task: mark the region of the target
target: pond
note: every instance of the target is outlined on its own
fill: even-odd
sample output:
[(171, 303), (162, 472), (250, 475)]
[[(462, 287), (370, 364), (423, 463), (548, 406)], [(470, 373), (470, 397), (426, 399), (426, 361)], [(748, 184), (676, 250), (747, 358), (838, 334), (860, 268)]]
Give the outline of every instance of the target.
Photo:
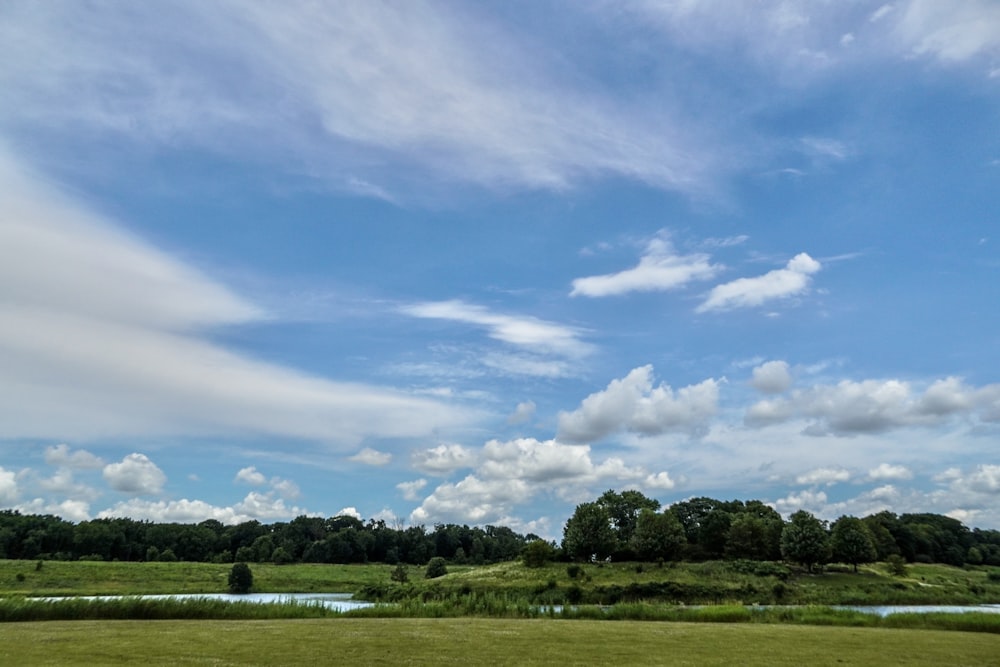
[(238, 594), (218, 593), (202, 593), (194, 594), (115, 596), (79, 596), (74, 598), (60, 597), (50, 597), (30, 598), (35, 600), (56, 601), (71, 599), (100, 600), (112, 600), (134, 598), (147, 600), (166, 599), (184, 600), (191, 599), (202, 599), (263, 604), (288, 602), (293, 601), (300, 604), (314, 604), (338, 611), (346, 611), (374, 606), (371, 602), (353, 600), (351, 593), (260, 593)]
[(1000, 604), (985, 604), (983, 605), (896, 605), (874, 606), (831, 606), (833, 608), (873, 614), (884, 617), (892, 614), (905, 613), (964, 613), (969, 612), (1000, 613)]

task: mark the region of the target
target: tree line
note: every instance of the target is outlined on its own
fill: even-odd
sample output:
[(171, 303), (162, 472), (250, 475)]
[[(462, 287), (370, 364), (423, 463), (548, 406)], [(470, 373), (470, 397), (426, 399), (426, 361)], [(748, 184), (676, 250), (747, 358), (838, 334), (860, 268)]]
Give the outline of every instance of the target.
[(429, 529), (424, 526), (393, 527), (378, 519), (364, 522), (352, 516), (320, 517), (300, 516), (288, 522), (265, 524), (253, 520), (229, 526), (212, 519), (193, 524), (140, 521), (128, 518), (106, 518), (73, 523), (56, 516), (23, 514), (13, 510), (0, 510), (0, 559), (80, 560), (313, 563), (377, 563), (425, 565), (433, 558), (442, 558), (451, 563), (486, 564), (526, 557), (535, 561), (608, 559), (649, 561), (739, 559), (765, 561), (790, 560), (810, 567), (830, 561), (857, 564), (896, 557), (907, 562), (986, 565), (1000, 566), (1000, 530), (969, 529), (958, 520), (942, 515), (925, 513), (899, 515), (886, 511), (861, 518), (845, 516), (829, 524), (802, 510), (786, 519), (760, 500), (720, 500), (700, 496), (661, 508), (660, 502), (634, 490), (608, 491), (592, 502), (580, 503), (565, 525), (561, 544), (547, 542), (532, 534), (523, 535), (503, 526), (473, 526), (440, 523)]
[(896, 514), (886, 510), (863, 518), (843, 516), (830, 524), (801, 509), (785, 521), (775, 509), (758, 500), (719, 500), (703, 496), (677, 502), (662, 510), (658, 501), (633, 490), (618, 492), (609, 489), (596, 500), (578, 505), (564, 528), (562, 547), (564, 555), (572, 559), (653, 560), (713, 560), (717, 559), (788, 560), (809, 566), (831, 562), (854, 564), (889, 560), (895, 557), (907, 562), (942, 563), (959, 566), (966, 564), (1000, 565), (1000, 530), (970, 529), (957, 520), (943, 515), (927, 513)]
[(207, 520), (196, 524), (147, 522), (126, 518), (107, 518), (72, 523), (54, 515), (25, 515), (13, 510), (2, 510), (0, 514), (0, 558), (15, 559), (64, 560), (233, 562), (316, 563), (403, 563), (423, 565), (437, 556), (454, 563), (483, 564), (517, 559), (526, 544), (539, 538), (536, 534), (522, 535), (504, 526), (469, 527), (465, 525), (439, 524), (429, 531), (423, 526), (391, 527), (381, 520), (362, 521), (352, 516), (339, 516), (328, 518), (300, 516), (290, 521), (268, 524), (252, 521), (227, 526), (216, 520)]

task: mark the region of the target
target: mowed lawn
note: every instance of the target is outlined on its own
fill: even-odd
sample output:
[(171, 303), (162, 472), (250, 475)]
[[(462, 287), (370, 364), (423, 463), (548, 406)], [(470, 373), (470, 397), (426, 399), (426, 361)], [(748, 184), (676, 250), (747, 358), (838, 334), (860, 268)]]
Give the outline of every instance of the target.
[(0, 664), (7, 665), (421, 665), (722, 665), (731, 666), (830, 665), (996, 665), (1000, 659), (1000, 636), (980, 633), (773, 625), (494, 619), (335, 619), (315, 620), (243, 621), (134, 621), (9, 623), (0, 626)]

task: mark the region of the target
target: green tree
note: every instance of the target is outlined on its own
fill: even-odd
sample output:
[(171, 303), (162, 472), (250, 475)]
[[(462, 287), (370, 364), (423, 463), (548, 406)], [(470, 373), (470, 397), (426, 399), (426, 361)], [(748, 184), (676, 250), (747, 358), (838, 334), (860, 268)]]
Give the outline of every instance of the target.
[(555, 555), (555, 550), (552, 545), (544, 540), (538, 539), (527, 544), (522, 551), (522, 561), (526, 567), (535, 568), (544, 566), (546, 563), (554, 559)]
[(859, 563), (871, 563), (877, 559), (877, 550), (870, 531), (864, 522), (859, 518), (848, 516), (842, 516), (833, 524), (831, 532), (831, 542), (833, 557), (836, 561), (851, 564), (857, 573)]
[(403, 563), (397, 563), (390, 573), (391, 580), (400, 583), (407, 583), (409, 580), (409, 575), (407, 566)]
[(751, 514), (739, 514), (732, 518), (728, 532), (725, 547), (725, 553), (728, 558), (759, 560), (767, 560), (770, 556), (770, 548), (768, 530), (768, 526), (765, 520)]
[(253, 585), (253, 575), (249, 566), (243, 562), (237, 562), (232, 567), (228, 579), (228, 583), (230, 592), (236, 594), (244, 594), (249, 593)]
[(611, 526), (611, 518), (605, 506), (595, 502), (579, 504), (564, 527), (563, 549), (570, 557), (585, 560), (595, 557), (603, 559), (613, 553), (617, 545), (617, 538)]
[(636, 528), (639, 516), (643, 510), (659, 511), (660, 505), (659, 501), (648, 497), (636, 490), (626, 490), (619, 493), (609, 489), (601, 495), (596, 502), (605, 508), (609, 516), (617, 541), (617, 551), (624, 551), (630, 548), (631, 540)]
[(445, 575), (448, 573), (445, 559), (442, 557), (436, 556), (431, 558), (425, 571), (425, 578), (430, 579), (440, 577)]
[(811, 573), (813, 569), (813, 565), (826, 562), (830, 556), (829, 536), (824, 522), (805, 510), (801, 510), (791, 515), (789, 523), (785, 525), (781, 537), (781, 552), (785, 559), (805, 565)]
[(639, 514), (631, 541), (631, 548), (640, 559), (650, 561), (659, 559), (672, 560), (676, 558), (687, 541), (684, 529), (676, 515), (670, 511), (659, 513), (645, 507)]

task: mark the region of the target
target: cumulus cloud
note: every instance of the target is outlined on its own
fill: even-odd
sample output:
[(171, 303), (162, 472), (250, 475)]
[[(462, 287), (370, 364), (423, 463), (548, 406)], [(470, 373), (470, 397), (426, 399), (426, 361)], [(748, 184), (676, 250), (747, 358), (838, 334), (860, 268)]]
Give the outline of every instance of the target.
[(133, 495), (152, 495), (159, 494), (166, 481), (166, 475), (145, 455), (138, 453), (133, 453), (126, 456), (121, 462), (108, 464), (103, 468), (103, 477), (114, 490)]
[(240, 469), (235, 477), (234, 481), (252, 485), (255, 486), (261, 486), (267, 483), (266, 477), (253, 466)]
[(632, 370), (625, 378), (613, 380), (604, 390), (594, 393), (584, 399), (575, 411), (559, 413), (558, 439), (567, 442), (590, 442), (623, 430), (646, 436), (658, 435), (669, 432), (698, 433), (717, 412), (719, 381), (712, 379), (675, 390), (666, 385), (653, 386), (653, 366), (647, 365)]
[(446, 475), (458, 469), (472, 467), (476, 462), (477, 458), (474, 452), (470, 449), (458, 444), (449, 444), (445, 443), (429, 449), (414, 452), (412, 456), (412, 464), (417, 468), (433, 475)]
[[(555, 440), (542, 441), (531, 438), (519, 438), (508, 441), (491, 440), (484, 445), (478, 456), (478, 466), (460, 482), (439, 485), (410, 516), (413, 523), (425, 523), (429, 521), (496, 522), (511, 516), (516, 509), (530, 503), (536, 496), (554, 494), (565, 500), (578, 498), (591, 493), (598, 487), (617, 486), (641, 487), (650, 491), (673, 489), (675, 483), (666, 471), (651, 472), (640, 466), (630, 466), (617, 456), (595, 461), (590, 445), (563, 444)], [(405, 483), (397, 486), (405, 492), (411, 488)]]
[(78, 470), (98, 469), (104, 466), (104, 462), (98, 457), (85, 450), (80, 449), (71, 450), (67, 444), (58, 444), (58, 445), (46, 447), (44, 454), (45, 462), (49, 465)]
[(580, 340), (580, 331), (574, 328), (530, 317), (494, 313), (485, 307), (455, 300), (436, 302), (428, 302), (408, 305), (401, 308), (401, 312), (415, 317), (447, 320), (484, 327), (491, 338), (516, 346), (540, 352), (545, 352), (574, 357), (585, 355), (591, 351), (591, 346)]
[[(261, 320), (264, 312), (200, 272), (124, 232), (18, 164), (0, 144), (0, 360), (6, 379), (0, 386), (0, 437), (68, 438), (253, 433), (316, 439), (337, 446), (354, 445), (366, 436), (424, 436), (440, 428), (470, 423), (473, 413), (436, 401), (387, 388), (326, 380), (236, 354), (209, 340), (205, 332), (221, 325), (237, 326)], [(66, 458), (70, 451), (57, 448), (50, 456)], [(67, 345), (67, 332), (72, 332), (72, 345)]]
[(0, 502), (6, 505), (13, 504), (19, 496), (19, 492), (18, 488), (16, 475), (11, 471), (6, 470), (0, 466)]
[(868, 471), (868, 479), (873, 481), (890, 480), (905, 480), (912, 479), (913, 475), (910, 469), (902, 465), (896, 465), (885, 463), (880, 463), (877, 467), (873, 468)]
[(240, 502), (228, 507), (221, 507), (199, 500), (167, 500), (152, 501), (135, 498), (117, 503), (112, 507), (98, 513), (97, 518), (107, 518), (124, 517), (161, 523), (197, 523), (211, 518), (228, 525), (254, 520), (265, 522), (287, 520), (308, 513), (297, 506), (287, 506), (283, 500), (272, 495), (251, 492)]
[(821, 264), (806, 253), (801, 253), (790, 259), (785, 268), (773, 270), (763, 275), (750, 278), (742, 278), (713, 287), (706, 299), (696, 310), (700, 312), (755, 307), (774, 300), (787, 298), (805, 293), (811, 284), (811, 275), (822, 269)]
[(746, 411), (744, 422), (751, 426), (764, 426), (795, 419), (810, 420), (807, 432), (814, 435), (847, 435), (885, 432), (896, 428), (941, 425), (956, 417), (978, 417), (984, 421), (992, 421), (999, 385), (987, 385), (977, 389), (968, 386), (958, 378), (947, 378), (932, 383), (922, 392), (915, 390), (911, 383), (898, 380), (864, 380), (860, 382), (845, 380), (833, 385), (819, 384), (807, 389), (795, 391), (789, 397), (759, 401)]
[(706, 280), (715, 276), (722, 267), (710, 263), (708, 254), (677, 255), (669, 240), (661, 236), (651, 240), (637, 266), (617, 273), (593, 276), (575, 279), (570, 296), (606, 297), (637, 291), (644, 292), (676, 289), (696, 280)]
[(392, 461), (392, 454), (367, 447), (347, 458), (348, 460), (372, 466), (382, 466), (386, 465)]
[(396, 487), (402, 494), (404, 498), (409, 501), (414, 501), (419, 499), (419, 493), (428, 483), (426, 479), (421, 478), (419, 479), (407, 482), (401, 482), (396, 485)]
[(785, 497), (775, 501), (774, 506), (777, 511), (783, 515), (787, 516), (799, 510), (804, 510), (816, 513), (822, 510), (826, 504), (828, 497), (826, 493), (822, 491), (816, 491), (805, 490), (792, 493)]
[(533, 401), (526, 401), (518, 404), (512, 414), (508, 416), (507, 423), (511, 425), (516, 425), (525, 423), (529, 421), (535, 416), (536, 406)]
[(60, 502), (52, 502), (38, 497), (28, 502), (19, 504), (13, 508), (23, 514), (48, 514), (55, 515), (70, 521), (83, 521), (90, 520), (90, 506), (87, 501), (78, 499), (67, 499)]
[(751, 385), (760, 392), (767, 394), (777, 394), (786, 391), (791, 385), (792, 379), (787, 362), (783, 361), (769, 361), (753, 369)]
[(851, 475), (848, 470), (841, 468), (819, 468), (796, 476), (796, 483), (800, 485), (823, 485), (830, 486), (837, 483), (846, 482), (851, 479)]

